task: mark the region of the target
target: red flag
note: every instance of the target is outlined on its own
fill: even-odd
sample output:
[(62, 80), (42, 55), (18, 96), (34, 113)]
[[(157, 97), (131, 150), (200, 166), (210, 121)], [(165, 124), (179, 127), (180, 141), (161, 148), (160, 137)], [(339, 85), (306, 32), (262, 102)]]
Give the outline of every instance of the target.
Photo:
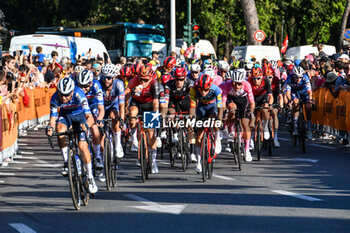
[(194, 48), (194, 47), (192, 44), (191, 46), (187, 48), (184, 55), (185, 57), (189, 57), (189, 55), (193, 52)]
[(288, 45), (288, 35), (287, 35), (284, 40), (283, 43), (281, 50), (281, 53), (286, 53), (286, 52)]

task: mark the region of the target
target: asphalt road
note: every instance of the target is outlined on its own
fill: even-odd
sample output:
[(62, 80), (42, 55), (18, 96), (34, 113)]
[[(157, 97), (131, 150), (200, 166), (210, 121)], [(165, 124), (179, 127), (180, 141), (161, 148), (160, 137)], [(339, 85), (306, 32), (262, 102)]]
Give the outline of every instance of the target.
[(163, 161), (159, 161), (159, 174), (152, 174), (146, 183), (142, 183), (139, 169), (135, 164), (136, 154), (127, 150), (127, 156), (122, 161), (119, 174), (118, 187), (110, 191), (106, 191), (105, 184), (98, 181), (99, 191), (89, 202), (88, 206), (82, 206), (80, 211), (75, 211), (71, 200), (67, 179), (60, 175), (62, 160), (57, 147), (53, 150), (49, 148), (43, 128), (38, 131), (31, 131), (19, 140), (20, 153), (15, 160), (6, 167), (0, 168), (0, 232), (12, 233), (55, 232), (316, 232), (350, 232), (350, 150), (341, 145), (318, 144), (314, 141), (307, 144), (307, 153), (303, 154), (300, 147), (292, 147), (287, 132), (280, 130), (281, 148), (273, 150), (273, 156), (262, 155), (262, 160), (244, 164), (242, 172), (237, 170), (229, 153), (223, 152), (216, 161), (213, 178), (203, 183), (200, 175), (195, 172), (193, 163), (187, 172), (182, 172), (179, 162), (174, 169), (170, 167), (167, 156)]

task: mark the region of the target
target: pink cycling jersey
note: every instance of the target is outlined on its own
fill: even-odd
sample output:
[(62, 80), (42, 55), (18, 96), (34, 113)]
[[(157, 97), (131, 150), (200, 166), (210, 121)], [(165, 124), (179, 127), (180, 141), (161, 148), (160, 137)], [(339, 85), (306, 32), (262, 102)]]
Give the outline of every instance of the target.
[(228, 81), (223, 83), (219, 86), (221, 88), (222, 92), (222, 99), (223, 103), (226, 103), (228, 95), (236, 97), (243, 97), (247, 96), (250, 103), (253, 103), (254, 101), (254, 97), (250, 83), (246, 81), (243, 81), (243, 87), (238, 91), (236, 91), (233, 87), (233, 81), (231, 80)]

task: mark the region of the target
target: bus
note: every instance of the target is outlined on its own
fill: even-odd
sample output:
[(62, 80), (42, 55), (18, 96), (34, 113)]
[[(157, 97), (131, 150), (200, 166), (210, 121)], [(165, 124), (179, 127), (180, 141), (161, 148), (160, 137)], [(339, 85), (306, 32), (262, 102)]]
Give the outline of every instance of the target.
[(122, 56), (129, 57), (151, 58), (152, 51), (159, 51), (159, 60), (162, 62), (166, 57), (168, 44), (164, 26), (160, 24), (155, 25), (124, 22), (118, 22), (114, 24), (106, 24), (82, 27), (81, 28), (45, 27), (38, 28), (37, 33), (53, 33), (62, 34), (79, 37), (88, 37), (97, 39), (103, 42), (106, 47), (112, 61), (115, 62), (115, 59)]

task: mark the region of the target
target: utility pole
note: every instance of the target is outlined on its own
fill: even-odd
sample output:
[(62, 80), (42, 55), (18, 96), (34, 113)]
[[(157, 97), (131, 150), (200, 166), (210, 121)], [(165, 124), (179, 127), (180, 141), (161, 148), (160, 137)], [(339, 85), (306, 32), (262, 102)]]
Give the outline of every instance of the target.
[(191, 14), (191, 0), (188, 0), (188, 7), (187, 18), (187, 22), (189, 30), (188, 41), (188, 46), (187, 44), (188, 48), (192, 43), (192, 29)]
[(170, 35), (171, 43), (170, 52), (171, 52), (175, 51), (176, 43), (176, 11), (175, 0), (171, 0), (171, 24), (171, 37)]

